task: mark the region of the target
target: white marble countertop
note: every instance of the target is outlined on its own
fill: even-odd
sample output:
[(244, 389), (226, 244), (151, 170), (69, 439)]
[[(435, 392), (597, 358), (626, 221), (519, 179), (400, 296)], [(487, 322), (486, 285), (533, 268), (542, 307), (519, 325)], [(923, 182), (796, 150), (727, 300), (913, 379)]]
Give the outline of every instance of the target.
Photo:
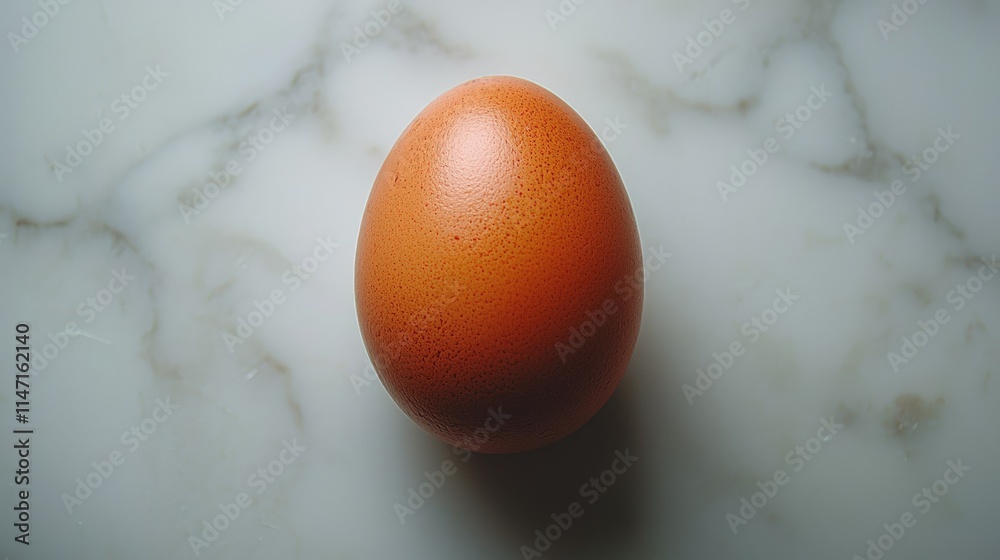
[[(0, 327), (2, 470), (0, 558), (23, 559), (604, 559), (997, 559), (997, 504), (1000, 499), (1000, 380), (991, 380), (1000, 364), (1000, 195), (997, 168), (1000, 3), (990, 0), (800, 1), (724, 0), (480, 2), (187, 0), (170, 2), (19, 0), (0, 7), (7, 44), (1, 55)], [(515, 74), (538, 82), (569, 102), (600, 133), (628, 188), (645, 250), (672, 254), (648, 279), (642, 329), (626, 379), (605, 409), (578, 433), (550, 448), (513, 457), (458, 453), (421, 431), (398, 410), (371, 371), (354, 312), (353, 263), (360, 218), (375, 174), (399, 132), (431, 99), (462, 81), (486, 74)], [(29, 324), (32, 367), (26, 423), (17, 423), (16, 328)], [(20, 492), (28, 492), (28, 547), (17, 542)]]

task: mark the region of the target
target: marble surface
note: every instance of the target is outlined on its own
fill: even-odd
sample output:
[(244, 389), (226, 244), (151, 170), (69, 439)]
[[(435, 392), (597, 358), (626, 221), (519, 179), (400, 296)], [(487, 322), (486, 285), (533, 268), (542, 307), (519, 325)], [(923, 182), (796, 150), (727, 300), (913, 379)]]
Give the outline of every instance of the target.
[[(3, 31), (0, 178), (0, 356), (8, 375), (0, 395), (4, 432), (1, 555), (16, 559), (263, 559), (516, 558), (908, 559), (1000, 557), (996, 505), (1000, 499), (1000, 377), (1000, 298), (997, 157), (1000, 4), (991, 0), (864, 1), (725, 0), (480, 2), (17, 1), (0, 6)], [(642, 329), (626, 379), (603, 411), (573, 437), (534, 453), (502, 457), (457, 452), (422, 432), (400, 413), (373, 374), (359, 333), (353, 299), (354, 250), (362, 211), (374, 176), (397, 135), (429, 100), (468, 78), (509, 73), (539, 82), (569, 102), (601, 135), (629, 190), (645, 250), (672, 254), (648, 279)], [(16, 423), (15, 327), (29, 322), (32, 366), (28, 423)], [(30, 484), (15, 484), (20, 428), (30, 428)], [(29, 490), (29, 547), (16, 542), (17, 491)]]

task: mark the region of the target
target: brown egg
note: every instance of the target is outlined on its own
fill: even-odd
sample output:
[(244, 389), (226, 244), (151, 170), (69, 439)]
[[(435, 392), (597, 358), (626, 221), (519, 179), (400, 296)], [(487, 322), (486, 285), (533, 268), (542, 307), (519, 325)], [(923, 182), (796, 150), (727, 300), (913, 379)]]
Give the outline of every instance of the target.
[(639, 329), (643, 296), (642, 250), (630, 202), (612, 159), (587, 123), (561, 99), (538, 85), (516, 77), (491, 76), (465, 82), (436, 98), (406, 128), (388, 154), (376, 178), (363, 216), (356, 253), (355, 290), (360, 329), (371, 361), (386, 389), (401, 409), (422, 428), (457, 447), (491, 453), (510, 453), (534, 449), (561, 439), (579, 428), (607, 402), (625, 373)]

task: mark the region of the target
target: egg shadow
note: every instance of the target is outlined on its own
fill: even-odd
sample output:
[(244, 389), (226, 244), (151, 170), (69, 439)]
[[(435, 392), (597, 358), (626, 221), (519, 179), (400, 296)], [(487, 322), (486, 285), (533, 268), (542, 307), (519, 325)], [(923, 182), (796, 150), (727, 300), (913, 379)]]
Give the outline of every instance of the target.
[(547, 526), (554, 524), (552, 514), (565, 514), (573, 502), (578, 503), (583, 511), (543, 554), (547, 558), (586, 558), (607, 557), (597, 549), (616, 550), (616, 556), (630, 556), (626, 552), (639, 534), (644, 508), (645, 464), (640, 460), (633, 462), (602, 492), (581, 492), (581, 487), (611, 468), (617, 457), (616, 452), (642, 457), (643, 444), (637, 420), (637, 380), (645, 377), (633, 369), (645, 361), (633, 360), (622, 382), (604, 407), (585, 425), (563, 440), (534, 451), (509, 455), (474, 454), (461, 468), (466, 481), (484, 505), (481, 511), (490, 512), (509, 543), (511, 552), (501, 557), (522, 557), (521, 545), (535, 547), (536, 529), (545, 534)]

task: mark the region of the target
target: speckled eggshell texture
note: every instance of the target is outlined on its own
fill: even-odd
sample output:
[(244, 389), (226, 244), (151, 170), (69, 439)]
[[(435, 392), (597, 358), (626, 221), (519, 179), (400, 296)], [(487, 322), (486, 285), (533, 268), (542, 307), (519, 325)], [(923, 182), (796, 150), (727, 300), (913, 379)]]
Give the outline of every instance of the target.
[(527, 80), (493, 75), (463, 83), (432, 101), (409, 125), (388, 154), (374, 182), (360, 228), (355, 267), (356, 304), (362, 336), (372, 363), (392, 398), (413, 421), (448, 443), (481, 452), (510, 453), (535, 449), (567, 436), (591, 418), (609, 399), (625, 373), (639, 329), (643, 301), (641, 247), (632, 208), (616, 167), (596, 135), (576, 112), (551, 92)]

